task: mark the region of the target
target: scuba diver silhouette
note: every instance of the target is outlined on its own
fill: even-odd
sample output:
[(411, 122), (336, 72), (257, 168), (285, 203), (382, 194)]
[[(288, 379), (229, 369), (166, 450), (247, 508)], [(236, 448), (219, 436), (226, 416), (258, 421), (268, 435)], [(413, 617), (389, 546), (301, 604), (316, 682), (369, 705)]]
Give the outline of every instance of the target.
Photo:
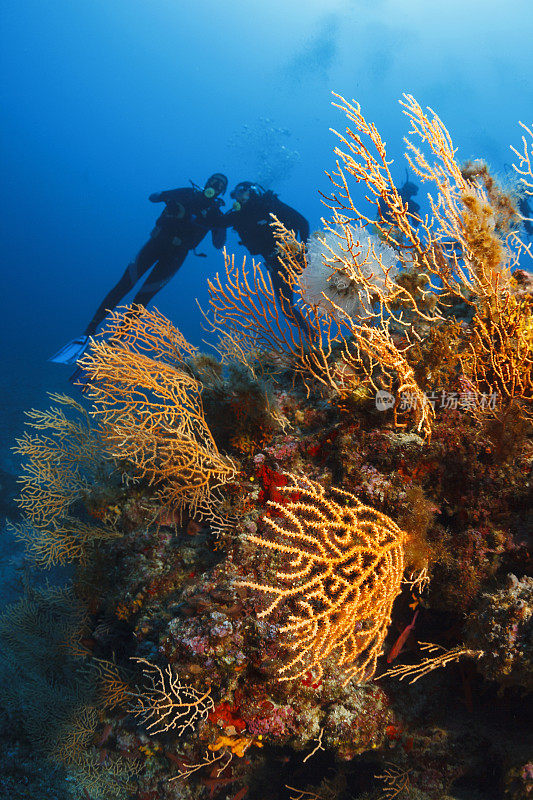
[[(203, 190), (191, 181), (192, 186), (151, 194), (149, 200), (154, 203), (165, 202), (165, 207), (158, 219), (149, 239), (140, 250), (134, 261), (129, 264), (124, 274), (103, 300), (82, 336), (72, 340), (58, 351), (50, 360), (57, 363), (73, 364), (80, 358), (88, 344), (89, 340), (106, 316), (135, 285), (140, 278), (152, 267), (151, 272), (131, 302), (146, 306), (158, 291), (162, 289), (181, 267), (189, 252), (197, 247), (207, 234), (211, 230), (213, 244), (218, 250), (223, 247), (226, 237), (226, 227), (221, 209), (224, 202), (220, 197), (226, 191), (228, 180), (222, 173), (214, 173), (207, 181)], [(198, 256), (206, 256), (202, 253), (194, 253)]]
[(271, 213), (275, 215), (286, 228), (293, 231), (303, 243), (309, 239), (309, 223), (299, 212), (281, 201), (273, 191), (263, 189), (259, 184), (248, 181), (244, 181), (237, 184), (229, 196), (235, 200), (234, 208), (223, 216), (224, 227), (233, 227), (239, 236), (240, 242), (252, 256), (260, 255), (269, 273), (277, 302), (286, 316), (287, 303), (289, 304), (291, 313), (302, 332), (309, 338), (309, 326), (304, 317), (294, 302), (293, 291), (283, 277), (283, 265), (279, 258), (277, 242), (272, 225)]

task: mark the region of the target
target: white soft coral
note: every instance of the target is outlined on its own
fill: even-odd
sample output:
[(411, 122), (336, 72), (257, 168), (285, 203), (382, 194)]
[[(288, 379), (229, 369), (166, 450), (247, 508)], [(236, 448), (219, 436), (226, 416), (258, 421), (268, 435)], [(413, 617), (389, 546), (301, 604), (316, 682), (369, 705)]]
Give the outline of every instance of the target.
[(382, 297), (386, 297), (394, 289), (394, 279), (398, 273), (396, 253), (375, 235), (369, 235), (363, 227), (355, 227), (345, 224), (313, 235), (308, 242), (307, 263), (300, 277), (303, 299), (308, 305), (317, 306), (334, 316), (346, 315), (354, 319), (368, 319), (372, 316), (375, 303)]

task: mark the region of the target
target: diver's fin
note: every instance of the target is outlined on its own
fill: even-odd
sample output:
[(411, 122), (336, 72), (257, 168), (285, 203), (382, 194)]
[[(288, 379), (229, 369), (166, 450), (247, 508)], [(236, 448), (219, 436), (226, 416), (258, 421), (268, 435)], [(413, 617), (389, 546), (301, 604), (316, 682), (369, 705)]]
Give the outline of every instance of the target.
[(72, 340), (65, 345), (49, 359), (50, 362), (66, 364), (75, 364), (80, 357), (82, 356), (89, 342), (89, 337), (84, 335), (76, 338)]

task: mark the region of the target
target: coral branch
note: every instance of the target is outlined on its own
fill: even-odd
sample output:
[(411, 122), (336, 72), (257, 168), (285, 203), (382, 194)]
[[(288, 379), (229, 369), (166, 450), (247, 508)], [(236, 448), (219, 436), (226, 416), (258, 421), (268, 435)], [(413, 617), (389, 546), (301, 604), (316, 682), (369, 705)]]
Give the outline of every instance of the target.
[(192, 686), (181, 683), (178, 676), (173, 674), (171, 666), (168, 664), (164, 672), (159, 666), (152, 664), (142, 657), (133, 659), (143, 666), (143, 674), (148, 684), (146, 690), (134, 695), (135, 699), (132, 709), (132, 713), (141, 716), (148, 732), (152, 735), (161, 733), (171, 730), (176, 730), (178, 735), (182, 735), (188, 728), (193, 729), (198, 722), (205, 719), (214, 706), (209, 690), (201, 693)]
[[(145, 478), (152, 484), (161, 485), (160, 494), (162, 500), (180, 509), (187, 505), (193, 508), (209, 498), (211, 491), (232, 478), (235, 471), (233, 462), (220, 454), (205, 420), (201, 398), (201, 385), (186, 371), (184, 362), (176, 366), (165, 361), (170, 357), (179, 363), (190, 348), (177, 330), (157, 312), (134, 306), (134, 314), (116, 312), (112, 321), (114, 336), (111, 340), (93, 341), (91, 348), (80, 363), (91, 379), (87, 393), (93, 398), (95, 406), (94, 414), (101, 418), (107, 447), (114, 456), (129, 461), (135, 468), (137, 476)], [(153, 358), (141, 352), (149, 346), (156, 348)], [(122, 322), (127, 334), (122, 338)]]
[(463, 656), (479, 659), (485, 652), (481, 650), (474, 650), (459, 646), (448, 651), (444, 648), (430, 643), (421, 643), (421, 649), (431, 654), (436, 653), (439, 654), (424, 659), (420, 664), (414, 665), (403, 665), (391, 669), (379, 676), (379, 678), (390, 677), (398, 677), (400, 681), (407, 677), (412, 678), (408, 683), (413, 683), (434, 670), (445, 666), (449, 663), (456, 661)]
[(268, 617), (279, 607), (285, 606), (289, 619), (279, 631), (287, 637), (290, 654), (280, 671), (281, 680), (296, 678), (315, 668), (321, 673), (327, 659), (331, 658), (345, 674), (345, 678), (367, 679), (374, 674), (390, 620), (392, 604), (400, 589), (404, 566), (403, 555), (404, 533), (386, 516), (363, 504), (353, 495), (340, 489), (331, 488), (332, 500), (318, 483), (288, 474), (288, 484), (280, 489), (290, 497), (299, 496), (300, 500), (290, 500), (283, 504), (269, 501), (270, 513), (276, 512), (276, 518), (265, 517), (265, 524), (269, 530), (268, 538), (250, 536), (249, 540), (284, 559), (277, 571), (275, 585), (244, 581), (241, 585), (272, 597), (269, 605), (257, 615), (261, 618)]

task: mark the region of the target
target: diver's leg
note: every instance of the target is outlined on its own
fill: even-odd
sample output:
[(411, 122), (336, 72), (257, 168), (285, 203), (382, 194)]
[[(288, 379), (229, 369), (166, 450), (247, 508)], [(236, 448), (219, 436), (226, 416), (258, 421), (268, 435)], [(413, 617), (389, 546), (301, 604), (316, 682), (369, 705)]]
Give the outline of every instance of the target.
[(105, 297), (86, 329), (85, 336), (92, 336), (100, 324), (107, 314), (109, 310), (113, 310), (120, 301), (133, 287), (138, 280), (159, 257), (161, 246), (157, 241), (157, 237), (149, 240), (141, 249), (137, 255), (134, 261), (129, 264), (123, 275), (118, 282)]
[(272, 258), (265, 259), (265, 263), (269, 271), (271, 278), (275, 296), (285, 316), (294, 321), (307, 339), (311, 341), (312, 333), (309, 324), (295, 303), (293, 291), (289, 283), (285, 281), (282, 274), (283, 267), (276, 256)]
[(140, 304), (146, 307), (154, 296), (158, 292), (165, 286), (176, 273), (182, 265), (188, 253), (188, 249), (182, 248), (176, 249), (175, 247), (172, 252), (166, 254), (160, 258), (139, 290), (134, 298), (133, 303)]

